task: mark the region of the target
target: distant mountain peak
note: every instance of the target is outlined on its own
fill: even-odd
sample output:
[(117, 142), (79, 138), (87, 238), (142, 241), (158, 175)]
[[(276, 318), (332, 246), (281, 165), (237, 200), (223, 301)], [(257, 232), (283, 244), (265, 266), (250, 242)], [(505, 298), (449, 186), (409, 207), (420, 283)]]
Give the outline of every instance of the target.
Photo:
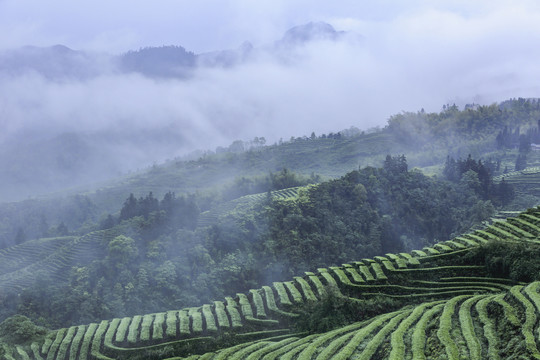
[(240, 51), (245, 53), (246, 52), (252, 51), (254, 48), (253, 44), (252, 43), (248, 41), (244, 41), (240, 46), (238, 49)]
[(51, 46), (50, 49), (58, 53), (71, 53), (75, 52), (75, 51), (68, 47), (64, 45), (60, 44), (58, 44)]
[(186, 79), (193, 75), (194, 71), (197, 67), (221, 67), (226, 68), (245, 63), (260, 56), (272, 55), (284, 62), (291, 57), (295, 50), (310, 42), (324, 40), (334, 41), (341, 40), (346, 33), (342, 31), (336, 31), (332, 25), (321, 21), (316, 21), (293, 27), (286, 31), (281, 39), (262, 47), (256, 47), (247, 41), (235, 49), (222, 50), (199, 54), (195, 54), (181, 46), (176, 45), (143, 47), (136, 50), (132, 50), (116, 56), (105, 54), (88, 53), (83, 50), (74, 50), (62, 44), (57, 44), (50, 46), (25, 46), (17, 49), (0, 51), (0, 74), (7, 74), (15, 76), (30, 72), (39, 74), (50, 80), (71, 78), (76, 79), (88, 79), (104, 73), (138, 73), (151, 78), (167, 78)]
[(18, 51), (30, 52), (43, 54), (48, 53), (63, 55), (65, 55), (77, 53), (78, 52), (64, 45), (60, 44), (49, 46), (34, 46), (30, 45), (24, 46)]
[(310, 22), (306, 24), (302, 25), (296, 26), (288, 30), (284, 35), (282, 39), (283, 42), (296, 44), (300, 43), (304, 43), (315, 40), (335, 40), (345, 32), (339, 32), (335, 30), (333, 26), (327, 23), (320, 21), (317, 22)]
[(170, 46), (152, 47), (148, 47), (142, 48), (136, 51), (130, 51), (124, 54), (120, 58), (120, 64), (122, 71), (129, 72), (137, 72), (152, 77), (178, 77), (182, 78), (188, 76), (188, 70), (195, 66), (196, 56), (194, 53), (187, 51), (183, 46), (168, 45)]

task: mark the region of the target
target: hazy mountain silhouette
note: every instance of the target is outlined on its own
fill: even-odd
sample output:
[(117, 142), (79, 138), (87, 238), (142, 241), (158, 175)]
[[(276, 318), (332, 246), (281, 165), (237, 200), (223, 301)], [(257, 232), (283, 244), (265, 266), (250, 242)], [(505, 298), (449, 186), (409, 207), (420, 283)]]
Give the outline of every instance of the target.
[(130, 51), (124, 54), (120, 57), (119, 66), (121, 71), (126, 72), (137, 72), (150, 77), (184, 77), (188, 76), (189, 72), (196, 64), (196, 56), (194, 53), (187, 51), (181, 46), (164, 46), (160, 47), (149, 47), (141, 49), (137, 51)]
[(311, 41), (326, 40), (337, 40), (346, 33), (343, 31), (336, 31), (330, 24), (323, 22), (310, 22), (310, 23), (294, 27), (288, 30), (280, 41), (280, 45), (295, 45), (304, 44)]
[(264, 52), (276, 56), (282, 57), (289, 51), (313, 41), (327, 40), (334, 41), (339, 40), (346, 32), (337, 31), (329, 24), (322, 22), (310, 22), (310, 23), (294, 27), (285, 32), (284, 36), (271, 45), (256, 49), (251, 43), (246, 42), (236, 49), (228, 49), (199, 54), (195, 54), (181, 46), (174, 45), (157, 47), (148, 47), (130, 51), (120, 55), (95, 54), (86, 52), (73, 50), (63, 45), (57, 45), (46, 47), (25, 46), (17, 49), (0, 52), (0, 73), (16, 76), (28, 73), (36, 73), (53, 80), (72, 79), (82, 80), (110, 73), (138, 73), (151, 78), (184, 78), (189, 77), (193, 69), (200, 67), (229, 67), (243, 63), (250, 60), (260, 52)]
[(83, 51), (75, 51), (63, 45), (56, 45), (48, 47), (27, 46), (17, 49), (0, 52), (0, 72), (6, 74), (13, 76), (17, 76), (27, 73), (37, 73), (48, 79), (86, 79), (110, 71), (107, 60), (108, 56), (101, 56), (87, 53)]
[[(297, 49), (312, 41), (339, 39), (342, 34), (326, 23), (316, 22), (292, 28), (278, 41), (257, 48), (248, 42), (235, 49), (196, 54), (180, 46), (147, 47), (117, 55), (99, 54), (71, 49), (63, 45), (44, 47), (27, 46), (11, 50), (0, 51), (0, 78), (26, 89), (27, 98), (14, 96), (6, 101), (6, 107), (12, 106), (22, 113), (21, 124), (0, 134), (0, 168), (4, 169), (0, 182), (1, 187), (0, 196), (3, 200), (14, 200), (51, 191), (95, 182), (118, 176), (119, 172), (124, 172), (175, 157), (207, 139), (199, 139), (200, 134), (205, 134), (208, 139), (231, 136), (222, 134), (224, 127), (201, 125), (188, 116), (179, 116), (177, 110), (160, 112), (152, 108), (153, 102), (147, 97), (144, 104), (135, 99), (129, 87), (135, 84), (145, 89), (156, 84), (136, 77), (131, 78), (124, 75), (139, 74), (146, 78), (161, 80), (168, 79), (184, 80), (191, 77), (197, 69), (228, 68), (257, 60), (260, 54), (279, 64), (294, 58)], [(57, 91), (63, 90), (62, 101), (35, 101), (34, 97), (46, 99), (47, 93), (39, 93), (34, 84), (47, 85), (50, 81), (63, 83), (62, 87), (52, 87)], [(114, 88), (123, 95), (119, 98), (128, 104), (118, 105), (113, 102), (119, 100), (96, 97), (93, 89), (123, 83), (120, 79), (125, 80), (126, 86)], [(71, 120), (69, 130), (57, 126), (66, 115)], [(210, 114), (214, 111), (217, 117), (222, 116), (219, 109), (212, 109), (213, 104), (205, 104), (205, 111)], [(140, 110), (125, 113), (116, 110), (131, 105)], [(202, 146), (207, 149), (216, 145), (210, 142)], [(135, 117), (139, 124), (127, 126)], [(73, 110), (69, 110), (68, 104), (75, 104)], [(11, 91), (7, 84), (2, 90)], [(87, 126), (95, 122), (102, 125)]]

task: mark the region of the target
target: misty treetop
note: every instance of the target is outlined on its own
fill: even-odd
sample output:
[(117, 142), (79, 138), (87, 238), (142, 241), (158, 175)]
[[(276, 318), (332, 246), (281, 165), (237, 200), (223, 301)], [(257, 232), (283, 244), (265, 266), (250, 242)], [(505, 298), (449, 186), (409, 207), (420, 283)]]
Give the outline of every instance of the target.
[[(46, 273), (19, 295), (8, 295), (2, 317), (18, 312), (50, 327), (136, 313), (147, 313), (197, 304), (323, 266), (337, 265), (345, 261), (418, 247), (435, 241), (448, 239), (491, 217), (497, 208), (511, 200), (509, 182), (492, 183), (492, 176), (515, 160), (519, 149), (507, 149), (493, 155), (494, 161), (448, 157), (449, 181), (436, 177), (429, 177), (413, 167), (421, 163), (436, 164), (442, 168), (446, 154), (461, 153), (470, 146), (478, 152), (496, 151), (496, 134), (505, 126), (519, 126), (522, 132), (537, 122), (535, 102), (515, 100), (504, 105), (472, 108), (460, 110), (452, 105), (439, 114), (401, 114), (390, 120), (387, 128), (368, 133), (341, 133), (297, 138), (281, 144), (258, 146), (246, 150), (204, 155), (195, 160), (170, 162), (133, 176), (127, 181), (90, 194), (47, 201), (32, 200), (3, 207), (0, 228), (8, 246), (46, 236), (96, 234), (86, 251), (77, 252), (71, 271), (63, 271), (64, 280), (51, 283), (49, 277), (59, 274)], [(273, 198), (271, 190), (320, 183), (297, 190), (294, 197)], [(450, 130), (453, 119), (460, 131), (467, 131), (470, 117), (470, 133), (454, 143)], [(219, 207), (213, 223), (200, 225), (200, 213)], [(416, 144), (428, 144), (431, 139), (436, 139), (437, 154), (415, 148)], [(232, 202), (239, 197), (261, 192), (257, 201)], [(72, 238), (52, 238), (44, 242), (72, 242)], [(481, 125), (481, 119), (488, 123), (502, 112), (501, 122)], [(410, 143), (399, 142), (399, 136), (408, 134)], [(535, 161), (535, 151), (528, 151), (527, 161)], [(107, 229), (109, 235), (105, 236), (99, 229)], [(389, 147), (400, 151), (388, 152)], [(441, 163), (436, 159), (442, 153)], [(318, 177), (319, 172), (329, 175)]]
[[(139, 196), (151, 190), (159, 196), (170, 190), (179, 194), (206, 190), (233, 180), (237, 177), (259, 175), (277, 171), (284, 167), (302, 175), (316, 174), (329, 177), (341, 176), (359, 166), (378, 166), (387, 153), (406, 153), (411, 167), (425, 167), (443, 164), (448, 153), (457, 158), (471, 153), (475, 158), (489, 158), (487, 154), (497, 150), (496, 135), (506, 127), (514, 133), (519, 126), (521, 135), (527, 135), (531, 128), (536, 128), (540, 115), (537, 99), (514, 99), (490, 106), (477, 106), (460, 109), (456, 106), (447, 106), (440, 112), (404, 112), (390, 117), (386, 127), (360, 130), (354, 128), (313, 136), (300, 136), (296, 134), (289, 140), (274, 143), (260, 135), (249, 141), (243, 141), (217, 151), (196, 152), (189, 157), (179, 157), (154, 167), (127, 176), (126, 182), (107, 184), (99, 194), (92, 186), (85, 195), (99, 206), (106, 205), (108, 213), (131, 192)], [(62, 190), (68, 187), (119, 176), (118, 169), (127, 175), (128, 168), (135, 169), (133, 162), (109, 155), (120, 151), (127, 138), (143, 139), (135, 146), (150, 155), (167, 146), (166, 154), (173, 154), (185, 140), (177, 138), (165, 129), (130, 130), (126, 133), (88, 134), (69, 133), (38, 140), (30, 137), (0, 151), (0, 166), (5, 184), (0, 190), (1, 198), (8, 200), (20, 200), (36, 194)], [(71, 230), (74, 226), (63, 219), (48, 219), (54, 226), (63, 220)], [(516, 161), (514, 157), (510, 165), (506, 165), (512, 170)], [(16, 228), (10, 229), (12, 239), (16, 232)], [(66, 157), (72, 166), (66, 167)], [(144, 192), (136, 187), (144, 185)], [(165, 158), (147, 161), (161, 161)]]
[[(160, 201), (151, 193), (144, 197), (128, 196), (119, 215), (104, 218), (115, 226), (106, 231), (112, 235), (96, 235), (92, 251), (95, 257), (76, 255), (90, 262), (74, 263), (64, 281), (50, 282), (45, 274), (20, 294), (7, 295), (2, 318), (15, 313), (26, 315), (41, 325), (52, 327), (96, 321), (100, 319), (161, 311), (195, 305), (293, 276), (323, 266), (338, 265), (347, 261), (420, 247), (438, 240), (446, 240), (493, 215), (494, 207), (465, 182), (454, 183), (426, 176), (417, 170), (409, 170), (406, 156), (386, 156), (382, 168), (366, 167), (351, 172), (340, 178), (301, 188), (296, 193), (296, 197), (273, 197), (270, 191), (256, 200), (224, 210), (209, 227), (197, 227), (198, 208), (197, 197), (176, 196), (170, 191)], [(298, 176), (286, 169), (273, 176), (275, 186), (298, 185)]]
[(159, 47), (148, 47), (142, 48), (136, 51), (130, 51), (122, 55), (119, 60), (120, 67), (121, 71), (130, 72), (137, 72), (149, 77), (166, 78), (174, 78), (178, 77), (183, 78), (187, 77), (196, 64), (196, 56), (193, 52), (187, 51), (182, 46), (163, 46)]
[(443, 174), (446, 179), (455, 183), (460, 182), (465, 184), (484, 200), (488, 200), (497, 205), (505, 205), (509, 203), (514, 199), (515, 193), (513, 187), (504, 181), (495, 184), (493, 180), (493, 174), (500, 171), (500, 161), (495, 162), (490, 159), (483, 162), (481, 159), (477, 160), (473, 159), (470, 154), (466, 159), (460, 159), (456, 160), (452, 157), (448, 156), (443, 170)]
[[(540, 117), (540, 101), (536, 99), (526, 99), (520, 98), (506, 101), (499, 104), (466, 106), (462, 111), (455, 104), (443, 106), (443, 110), (438, 113), (427, 113), (423, 111), (416, 112), (405, 112), (391, 116), (385, 129), (394, 135), (397, 141), (418, 147), (432, 141), (436, 141), (444, 143), (468, 140), (481, 140), (486, 137), (494, 135), (497, 139), (496, 143), (499, 148), (519, 145), (520, 141), (525, 141), (532, 138), (537, 139), (537, 122)], [(520, 127), (524, 128), (527, 133), (521, 133)]]

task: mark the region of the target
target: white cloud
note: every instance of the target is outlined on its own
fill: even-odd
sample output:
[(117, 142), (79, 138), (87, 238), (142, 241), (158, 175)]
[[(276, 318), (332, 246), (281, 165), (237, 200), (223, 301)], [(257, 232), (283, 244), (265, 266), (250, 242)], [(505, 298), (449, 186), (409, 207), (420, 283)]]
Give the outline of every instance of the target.
[(419, 110), (438, 111), (444, 103), (478, 101), (491, 102), (519, 96), (529, 97), (540, 96), (540, 90), (536, 80), (540, 74), (537, 45), (540, 35), (540, 8), (535, 2), (525, 1), (510, 2), (502, 1), (454, 2), (432, 1), (360, 3), (356, 1), (343, 1), (338, 4), (315, 1), (221, 1), (207, 0), (196, 3), (186, 1), (82, 3), (56, 0), (45, 3), (16, 0), (4, 0), (0, 5), (0, 33), (15, 36), (0, 35), (0, 47), (36, 42), (42, 45), (64, 42), (69, 46), (111, 51), (133, 49), (146, 45), (176, 44), (185, 46), (189, 50), (206, 50), (235, 47), (245, 39), (261, 46), (280, 38), (288, 27), (312, 20), (328, 20), (339, 30), (351, 30), (363, 35), (363, 41), (323, 42), (315, 43), (298, 52), (294, 62), (285, 65), (265, 56), (251, 63), (231, 69), (200, 70), (188, 81), (155, 81), (139, 76), (126, 75), (106, 76), (83, 82), (54, 83), (30, 76), (0, 83), (0, 109), (4, 129), (42, 128), (46, 131), (84, 130), (99, 131), (111, 128), (169, 127), (191, 139), (200, 147), (207, 148), (257, 136), (277, 139), (339, 130), (353, 125), (363, 129), (384, 124), (390, 115), (403, 110)]

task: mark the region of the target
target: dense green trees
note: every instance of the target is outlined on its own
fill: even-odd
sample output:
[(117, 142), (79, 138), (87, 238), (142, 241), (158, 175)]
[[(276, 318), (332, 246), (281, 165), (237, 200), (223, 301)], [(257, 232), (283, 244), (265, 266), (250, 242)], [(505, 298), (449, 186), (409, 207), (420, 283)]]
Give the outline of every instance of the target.
[(491, 277), (498, 278), (508, 278), (516, 281), (527, 282), (536, 281), (540, 279), (540, 263), (538, 260), (540, 257), (540, 246), (534, 243), (499, 241), (492, 241), (473, 250), (463, 258), (464, 263), (475, 263), (481, 265), (485, 265)]
[[(443, 106), (443, 110), (439, 113), (413, 112), (405, 112), (391, 116), (385, 130), (394, 136), (396, 141), (416, 149), (435, 144), (446, 146), (451, 145), (451, 151), (458, 151), (461, 144), (467, 141), (477, 141), (486, 152), (495, 149), (515, 148), (522, 147), (522, 150), (526, 150), (530, 143), (540, 139), (536, 125), (540, 116), (540, 101), (536, 99), (526, 99), (520, 98), (505, 101), (499, 104), (466, 106), (462, 111), (455, 104)], [(485, 143), (485, 138), (493, 139)], [(521, 130), (523, 125), (523, 134)]]
[(484, 200), (488, 200), (497, 205), (505, 205), (509, 203), (513, 200), (515, 194), (512, 186), (503, 181), (498, 184), (493, 183), (493, 173), (500, 170), (500, 161), (495, 162), (490, 159), (484, 162), (472, 158), (470, 154), (465, 160), (461, 159), (456, 160), (452, 157), (448, 156), (443, 170), (443, 174), (446, 179), (455, 183), (460, 183), (474, 192)]
[(313, 174), (308, 177), (299, 175), (287, 168), (283, 168), (277, 172), (271, 172), (267, 175), (263, 176), (247, 177), (242, 177), (236, 178), (234, 182), (224, 188), (221, 192), (221, 197), (225, 200), (234, 199), (246, 195), (278, 190), (294, 187), (317, 183), (321, 181), (320, 176)]
[[(161, 201), (155, 198), (151, 191), (145, 198), (141, 197), (138, 199), (132, 194), (125, 200), (118, 217), (118, 221), (128, 220), (136, 217), (140, 217), (146, 221), (145, 223), (141, 222), (141, 226), (155, 230), (160, 226), (167, 227), (173, 221), (176, 228), (189, 228), (194, 229), (200, 211), (194, 198), (182, 196), (178, 197), (172, 192), (167, 192)], [(110, 213), (105, 220), (101, 223), (101, 228), (113, 227), (116, 222)]]
[[(193, 306), (278, 280), (285, 280), (302, 272), (386, 253), (412, 249), (458, 234), (490, 216), (494, 209), (489, 200), (485, 200), (466, 182), (450, 182), (428, 177), (416, 170), (409, 171), (405, 155), (386, 157), (382, 168), (368, 167), (353, 171), (342, 177), (300, 190), (297, 198), (283, 199), (266, 196), (262, 201), (224, 213), (213, 226), (196, 228), (198, 209), (195, 197), (177, 196), (169, 192), (159, 202), (151, 193), (138, 199), (130, 195), (124, 203), (120, 216), (107, 216), (101, 225), (113, 224), (120, 234), (102, 244), (103, 257), (90, 263), (73, 267), (68, 284), (56, 284), (45, 278), (40, 279), (40, 283), (5, 304), (3, 318), (16, 312), (28, 316), (40, 325), (56, 327), (108, 318)], [(272, 177), (279, 186), (297, 185), (297, 176), (286, 169)]]
[(26, 317), (21, 315), (16, 315), (0, 323), (0, 337), (1, 341), (9, 343), (22, 343), (37, 340), (44, 337), (48, 332), (48, 330), (42, 327), (37, 326)]
[[(504, 181), (494, 185), (491, 175), (500, 170), (500, 161), (476, 160), (470, 156), (463, 160), (457, 157), (468, 153), (464, 144), (495, 151), (498, 142), (518, 147), (511, 136), (521, 135), (517, 127), (524, 129), (540, 112), (537, 102), (515, 100), (504, 104), (459, 110), (456, 106), (446, 106), (438, 115), (423, 112), (399, 114), (391, 118), (387, 127), (355, 142), (342, 133), (300, 138), (287, 144), (288, 150), (258, 146), (256, 151), (223, 154), (171, 166), (167, 171), (155, 168), (148, 178), (164, 176), (172, 188), (190, 174), (200, 172), (193, 182), (228, 176), (229, 183), (188, 195), (176, 195), (172, 192), (157, 194), (161, 180), (154, 182), (156, 191), (140, 197), (148, 179), (139, 180), (137, 191), (127, 197), (132, 188), (123, 192), (116, 190), (125, 201), (109, 199), (107, 210), (94, 204), (99, 197), (76, 196), (38, 206), (29, 200), (24, 212), (13, 206), (0, 213), (0, 228), (5, 246), (41, 236), (78, 235), (97, 229), (117, 229), (120, 235), (96, 244), (96, 250), (104, 255), (97, 261), (75, 265), (70, 274), (69, 284), (55, 283), (46, 278), (40, 278), (40, 283), (17, 296), (2, 298), (1, 319), (16, 312), (26, 315), (40, 324), (55, 327), (138, 313), (147, 313), (195, 305), (277, 280), (285, 280), (304, 271), (386, 253), (412, 249), (457, 235), (491, 216), (496, 206), (509, 203), (513, 196), (512, 188)], [(443, 157), (451, 153), (444, 170), (444, 179), (424, 176), (419, 170), (410, 170), (405, 155), (383, 157), (387, 148), (413, 149), (410, 159), (418, 156), (417, 148), (440, 146)], [(245, 194), (268, 193), (264, 201), (244, 207), (232, 208), (217, 216), (211, 227), (196, 227), (200, 212)], [(366, 166), (333, 180), (320, 183), (319, 176), (303, 177), (283, 166), (291, 166), (311, 161), (309, 171), (328, 170), (326, 174), (344, 173), (361, 164), (382, 164), (381, 168)], [(304, 188), (295, 199), (273, 199), (269, 191), (315, 183), (320, 184)], [(306, 144), (315, 143), (326, 145), (337, 143), (335, 152), (317, 149), (310, 152), (311, 160), (299, 152)], [(272, 162), (271, 171), (257, 167), (265, 161)], [(339, 163), (342, 167), (335, 171), (328, 163)], [(500, 139), (495, 141), (495, 136), (506, 124)], [(525, 140), (521, 150), (524, 156), (527, 146)], [(243, 173), (236, 169), (258, 169)], [(361, 152), (371, 154), (359, 160)], [(104, 191), (100, 196), (106, 197), (113, 193)], [(437, 162), (428, 154), (429, 164)]]
[(248, 225), (260, 231), (266, 226), (267, 230), (254, 239), (250, 240), (258, 231), (244, 231), (242, 236), (235, 226), (228, 225), (228, 231), (220, 231), (221, 225), (213, 228), (212, 248), (224, 250), (257, 248), (257, 243), (262, 245), (261, 251), (255, 253), (269, 256), (267, 273), (276, 273), (276, 267), (281, 269), (284, 277), (324, 265), (335, 264), (360, 257), (366, 257), (388, 252), (398, 252), (403, 249), (421, 246), (436, 239), (443, 240), (466, 229), (489, 216), (495, 210), (490, 202), (484, 200), (471, 189), (463, 184), (454, 184), (429, 178), (416, 171), (408, 171), (405, 156), (392, 157), (388, 156), (382, 169), (366, 168), (352, 172), (339, 179), (325, 182), (301, 192), (297, 200), (272, 200), (264, 207), (266, 216)]
[(21, 240), (22, 238), (17, 236), (20, 228), (24, 231), (25, 241), (43, 237), (51, 237), (62, 236), (73, 233), (82, 234), (92, 230), (99, 217), (97, 206), (92, 202), (88, 196), (80, 195), (39, 199), (30, 199), (17, 203), (5, 203), (0, 206), (0, 247), (3, 243), (5, 247), (16, 245), (16, 239)]
[(519, 153), (516, 159), (514, 170), (517, 171), (525, 169), (527, 166), (527, 159), (526, 154), (523, 154)]

